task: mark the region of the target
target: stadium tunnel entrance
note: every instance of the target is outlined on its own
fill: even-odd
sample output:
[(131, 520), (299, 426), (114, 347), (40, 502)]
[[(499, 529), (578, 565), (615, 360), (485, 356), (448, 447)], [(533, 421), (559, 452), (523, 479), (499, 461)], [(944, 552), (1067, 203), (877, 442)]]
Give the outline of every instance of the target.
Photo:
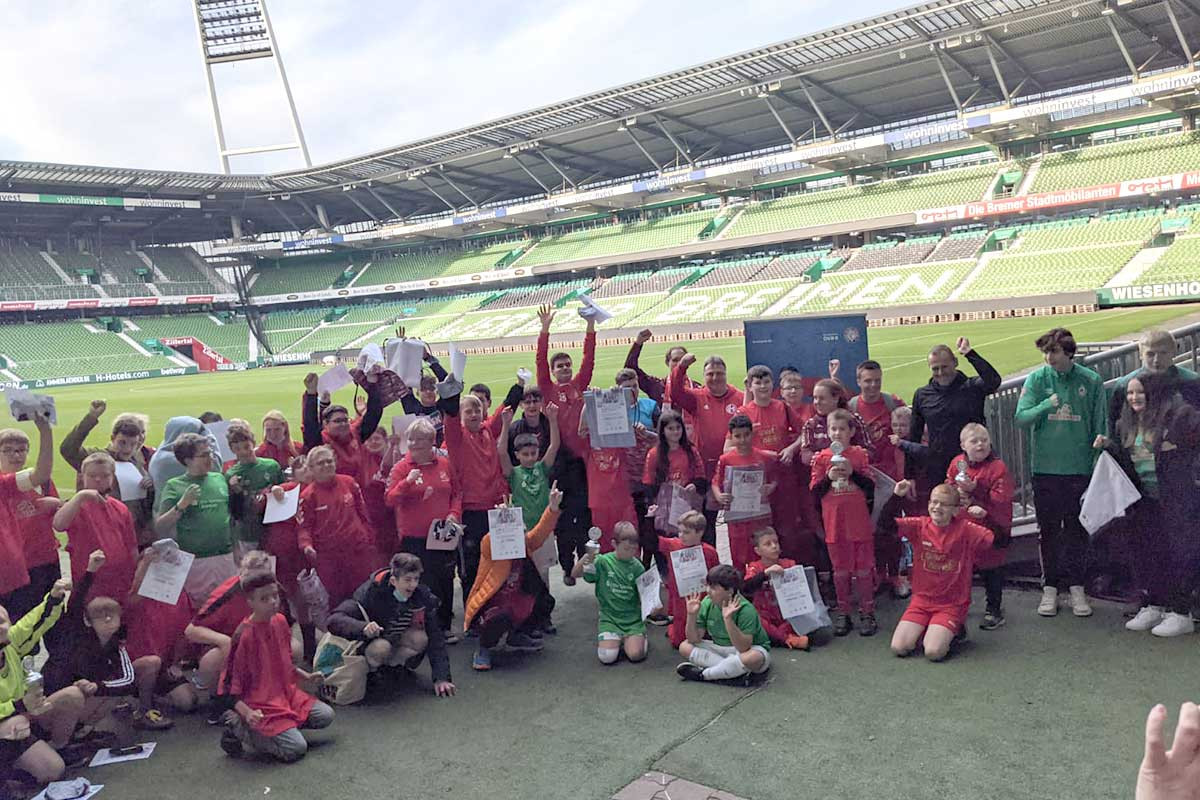
[(193, 337), (170, 337), (172, 338), (152, 339), (144, 340), (142, 344), (146, 349), (168, 355), (174, 351), (193, 361), (201, 372), (210, 372), (217, 371), (222, 365), (231, 364), (232, 362), (200, 340)]

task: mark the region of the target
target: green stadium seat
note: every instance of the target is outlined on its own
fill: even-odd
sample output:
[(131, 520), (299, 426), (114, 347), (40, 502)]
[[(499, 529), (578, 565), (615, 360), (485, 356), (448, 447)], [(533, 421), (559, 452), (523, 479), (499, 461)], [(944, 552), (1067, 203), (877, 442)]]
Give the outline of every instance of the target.
[(1028, 191), (1038, 193), (1180, 173), (1193, 170), (1200, 164), (1200, 135), (1193, 133), (1145, 136), (1113, 143), (1096, 145), (1073, 151), (1049, 154), (1043, 157), (1040, 167)]
[(1186, 238), (1177, 238), (1158, 260), (1137, 279), (1136, 284), (1166, 283), (1180, 281), (1192, 281), (1200, 279), (1200, 235)]
[(616, 225), (605, 225), (573, 231), (541, 240), (515, 263), (523, 268), (567, 262), (576, 260), (647, 251), (686, 244), (695, 240), (714, 215), (712, 209), (662, 216), (652, 219)]
[[(9, 371), (23, 379), (32, 380), (80, 374), (94, 374), (168, 368), (179, 366), (162, 355), (142, 355), (116, 334), (99, 328), (95, 333), (80, 323), (47, 323), (35, 325), (0, 325), (0, 353), (10, 361)], [(70, 359), (64, 358), (64, 354), (70, 354)]]

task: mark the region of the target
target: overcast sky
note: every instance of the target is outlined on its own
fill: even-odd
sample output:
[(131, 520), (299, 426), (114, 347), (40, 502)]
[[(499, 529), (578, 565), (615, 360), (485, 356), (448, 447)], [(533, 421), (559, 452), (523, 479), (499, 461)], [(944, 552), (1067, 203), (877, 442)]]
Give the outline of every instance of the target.
[[(893, 10), (905, 3), (877, 0), (577, 0), (573, 2), (382, 2), (375, 0), (269, 0), (269, 9), (314, 164), (323, 163), (403, 143)], [(4, 45), (0, 49), (0, 159), (183, 170), (220, 171), (190, 0), (3, 0)], [(292, 138), (278, 82), (267, 59), (217, 67), (228, 147), (279, 143)], [(297, 152), (233, 159), (235, 173), (301, 167)]]

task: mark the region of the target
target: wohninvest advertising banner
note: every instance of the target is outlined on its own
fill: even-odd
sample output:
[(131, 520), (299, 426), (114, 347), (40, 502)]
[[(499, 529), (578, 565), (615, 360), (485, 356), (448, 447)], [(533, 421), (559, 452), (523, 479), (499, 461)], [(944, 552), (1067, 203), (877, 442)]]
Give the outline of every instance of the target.
[(31, 380), (11, 381), (0, 381), (0, 389), (9, 388), (36, 389), (114, 382), (121, 382), (140, 379), (198, 374), (196, 366), (115, 372), (86, 375), (70, 376)]

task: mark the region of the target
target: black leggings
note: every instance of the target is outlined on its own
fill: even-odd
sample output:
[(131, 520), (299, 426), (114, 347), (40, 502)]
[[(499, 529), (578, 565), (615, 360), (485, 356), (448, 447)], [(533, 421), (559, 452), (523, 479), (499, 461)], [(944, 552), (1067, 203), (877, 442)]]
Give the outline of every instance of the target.
[(439, 601), (437, 616), (440, 628), (444, 630), (449, 630), (453, 616), (454, 595), (453, 590), (454, 573), (457, 555), (454, 550), (446, 551), (429, 550), (420, 538), (406, 537), (401, 539), (400, 551), (418, 556), (422, 564), (422, 572), (420, 582), (428, 587)]

